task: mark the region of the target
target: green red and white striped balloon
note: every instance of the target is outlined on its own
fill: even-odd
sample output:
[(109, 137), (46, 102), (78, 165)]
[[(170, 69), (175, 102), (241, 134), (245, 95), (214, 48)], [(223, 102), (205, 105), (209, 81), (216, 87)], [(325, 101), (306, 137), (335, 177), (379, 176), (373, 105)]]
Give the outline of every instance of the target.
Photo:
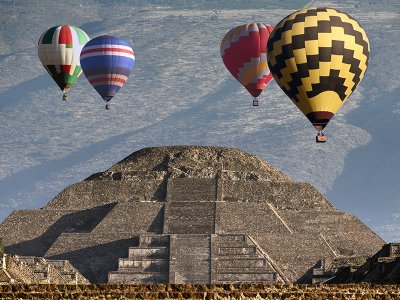
[(83, 47), (90, 39), (88, 35), (81, 29), (75, 26), (65, 25), (60, 25), (51, 28), (44, 32), (40, 38), (38, 44), (38, 55), (41, 62), (50, 75), (65, 94), (71, 87), (76, 80), (81, 75), (82, 71), (80, 63), (80, 54)]

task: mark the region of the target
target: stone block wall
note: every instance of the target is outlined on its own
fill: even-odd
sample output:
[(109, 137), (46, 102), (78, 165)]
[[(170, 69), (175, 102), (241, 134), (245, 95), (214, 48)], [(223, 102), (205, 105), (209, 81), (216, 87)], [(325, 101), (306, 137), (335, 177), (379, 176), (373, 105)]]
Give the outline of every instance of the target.
[(29, 257), (5, 254), (2, 267), (3, 271), (8, 277), (7, 282), (18, 283), (52, 283), (61, 284), (65, 283), (84, 284), (89, 284), (89, 281), (84, 278), (68, 261), (58, 260), (47, 260), (41, 257), (35, 257), (29, 256)]
[(110, 204), (85, 210), (76, 211), (54, 210), (46, 210), (46, 209), (27, 211), (17, 211), (15, 215), (6, 219), (4, 223), (9, 225), (1, 228), (4, 233), (6, 243), (6, 252), (26, 256), (43, 256), (63, 232), (87, 233), (92, 231), (116, 204)]
[(108, 279), (108, 273), (118, 269), (118, 259), (122, 257), (128, 257), (128, 248), (138, 246), (140, 238), (132, 233), (115, 233), (109, 232), (107, 233), (81, 233), (71, 234), (63, 233), (49, 250), (46, 254), (46, 258), (57, 259), (62, 259), (69, 260), (71, 264), (79, 270), (85, 278), (91, 282), (102, 283), (107, 283)]
[(166, 218), (164, 222), (164, 233), (175, 234), (210, 234), (215, 232), (215, 202), (166, 202)]
[(299, 183), (272, 181), (271, 182), (259, 181), (229, 181), (223, 180), (222, 183), (223, 197), (223, 201), (234, 202), (268, 202), (275, 206), (278, 209), (292, 209), (297, 211), (302, 210), (314, 210), (321, 211), (325, 210), (332, 211), (337, 211), (322, 194), (318, 192), (315, 188), (308, 184), (304, 183)]
[(258, 234), (269, 233), (284, 236), (291, 231), (284, 224), (277, 216), (268, 204), (263, 202), (257, 203), (246, 203), (246, 205), (236, 202), (217, 202), (216, 207), (217, 214), (216, 217), (216, 233), (247, 233), (251, 234), (260, 233)]
[(119, 283), (150, 283), (154, 284), (159, 283), (167, 283), (169, 278), (169, 252), (170, 240), (169, 236), (163, 235), (157, 235), (153, 236), (140, 236), (140, 243), (138, 247), (130, 247), (129, 249), (128, 258), (119, 258), (118, 270), (109, 272), (108, 277), (108, 284)]
[[(313, 211), (305, 211), (299, 212), (280, 210), (278, 212), (291, 228), (295, 228), (296, 232), (314, 234), (323, 239), (326, 244), (331, 248), (335, 256), (367, 256), (377, 251), (378, 247), (384, 245), (384, 241), (353, 215), (349, 213), (336, 211), (337, 212), (320, 212), (317, 214)], [(370, 243), (365, 243), (365, 241), (370, 241)]]
[(214, 283), (224, 283), (267, 282), (274, 283), (283, 282), (276, 270), (273, 267), (269, 258), (265, 257), (262, 250), (249, 239), (247, 235), (243, 234), (223, 234), (219, 235), (216, 235), (217, 247), (217, 253)]
[(167, 202), (180, 202), (184, 201), (197, 202), (202, 202), (206, 201), (211, 202), (215, 202), (217, 195), (217, 180), (214, 178), (209, 179), (207, 178), (172, 178), (168, 180), (168, 185)]
[[(296, 183), (280, 171), (254, 156), (236, 149), (201, 147), (173, 146), (142, 149), (104, 172), (95, 174), (83, 181), (66, 188), (42, 209), (38, 210), (15, 212), (0, 225), (0, 233), (9, 252), (24, 255), (46, 256), (55, 259), (68, 259), (92, 282), (105, 283), (108, 279), (108, 273), (135, 263), (128, 260), (118, 263), (119, 258), (129, 257), (128, 248), (137, 246), (141, 235), (170, 234), (174, 236), (170, 254), (177, 261), (171, 260), (174, 272), (170, 282), (209, 282), (215, 279), (218, 264), (211, 257), (216, 257), (214, 244), (217, 234), (246, 234), (254, 238), (258, 245), (282, 271), (292, 281), (298, 280), (322, 258), (332, 259), (339, 255), (374, 254), (384, 242), (352, 215), (339, 212), (310, 184)], [(208, 274), (205, 261), (199, 262), (199, 271), (190, 276), (190, 262), (196, 263), (195, 255), (189, 255), (192, 246), (208, 253)], [(249, 258), (255, 248), (251, 246), (237, 247), (223, 247), (220, 254), (227, 256), (243, 255)], [(238, 268), (246, 268), (253, 262), (243, 260)], [(212, 245), (207, 247), (196, 245), (193, 237), (199, 238), (198, 242)], [(223, 280), (238, 280), (237, 273), (233, 273), (232, 277), (226, 276)], [(266, 280), (271, 274), (260, 273)], [(244, 274), (242, 280), (251, 280)]]
[(169, 282), (177, 284), (190, 283), (210, 283), (211, 277), (211, 236), (202, 234), (179, 234), (177, 235), (171, 235), (170, 240), (170, 263)]
[(45, 254), (45, 257), (53, 257), (68, 253), (76, 252), (85, 249), (94, 249), (98, 246), (108, 244), (112, 245), (112, 243), (122, 240), (133, 239), (133, 246), (138, 244), (139, 238), (136, 234), (128, 232), (109, 232), (107, 233), (62, 233), (52, 245)]
[[(37, 210), (23, 210), (13, 211), (1, 225), (0, 228), (0, 235), (3, 239), (3, 243), (5, 247), (33, 239), (39, 237), (46, 232), (49, 227), (51, 226), (65, 214), (71, 213), (74, 211), (49, 211), (41, 209)], [(12, 253), (11, 251), (7, 251)]]
[(46, 205), (44, 209), (86, 209), (99, 206), (110, 203), (119, 202), (155, 201), (165, 201), (166, 181), (162, 176), (161, 178), (142, 181), (144, 179), (122, 181), (120, 180), (96, 180), (84, 181), (70, 186), (65, 189)]
[(124, 232), (129, 232), (138, 234), (145, 233), (153, 233), (155, 234), (162, 233), (164, 221), (164, 209), (165, 203), (161, 202), (118, 202), (110, 212), (98, 225), (94, 230), (94, 233), (111, 232), (115, 233)]
[(268, 254), (274, 262), (278, 265), (281, 270), (289, 280), (291, 282), (295, 282), (298, 280), (322, 258), (334, 259), (335, 255), (321, 237), (313, 234), (302, 234), (294, 232), (283, 235), (269, 234), (256, 234), (252, 236), (257, 242)]
[(282, 285), (260, 284), (230, 284), (194, 285), (190, 284), (178, 285), (173, 284), (169, 285), (164, 284), (148, 285), (134, 284), (128, 285), (124, 284), (100, 285), (56, 285), (52, 284), (46, 285), (33, 285), (21, 284), (19, 285), (0, 285), (0, 294), (6, 299), (32, 299), (36, 300), (55, 299), (124, 299), (128, 300), (133, 299), (204, 299), (208, 300), (219, 299), (271, 299), (278, 300), (289, 299), (318, 300), (339, 299), (345, 300), (356, 299), (393, 300), (400, 298), (400, 285), (376, 285), (366, 284), (334, 285), (296, 285), (288, 284)]
[(221, 234), (226, 233), (246, 233), (253, 237), (261, 247), (281, 269), (285, 276), (294, 282), (299, 278), (320, 259), (326, 257), (334, 259), (335, 255), (320, 235), (312, 233), (305, 233), (299, 232), (297, 226), (301, 228), (301, 225), (288, 222), (287, 216), (282, 214), (280, 210), (274, 210), (271, 206), (266, 203), (248, 203), (244, 206), (239, 203), (219, 202), (217, 205), (217, 227), (216, 232)]

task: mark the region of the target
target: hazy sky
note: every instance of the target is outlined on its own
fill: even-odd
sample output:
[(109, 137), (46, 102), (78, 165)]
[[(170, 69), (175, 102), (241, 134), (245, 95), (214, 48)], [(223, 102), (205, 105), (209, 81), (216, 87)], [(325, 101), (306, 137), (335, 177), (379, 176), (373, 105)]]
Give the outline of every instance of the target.
[[(367, 1), (170, 1), (32, 1), (0, 1), (0, 129), (0, 222), (14, 209), (40, 208), (67, 186), (105, 169), (137, 150), (149, 146), (184, 144), (236, 147), (265, 159), (297, 181), (309, 182), (322, 192), (340, 210), (352, 212), (387, 241), (400, 241), (400, 146), (398, 129), (400, 114), (400, 51), (398, 46), (400, 38), (400, 7), (397, 0)], [(294, 10), (311, 4), (315, 6), (328, 6), (345, 11), (357, 19), (366, 30), (371, 46), (370, 65), (360, 86), (327, 127), (328, 143), (318, 146), (314, 141), (315, 129), (273, 81), (261, 95), (259, 108), (252, 107), (250, 95), (233, 79), (221, 61), (219, 49), (221, 38), (234, 26), (255, 21), (274, 25)], [(41, 65), (37, 55), (37, 42), (41, 34), (52, 26), (67, 23), (80, 27), (91, 37), (108, 34), (122, 38), (131, 44), (136, 53), (136, 66), (126, 85), (113, 100), (113, 110), (105, 112), (101, 99), (82, 74), (71, 90), (68, 103), (61, 101), (62, 93)]]

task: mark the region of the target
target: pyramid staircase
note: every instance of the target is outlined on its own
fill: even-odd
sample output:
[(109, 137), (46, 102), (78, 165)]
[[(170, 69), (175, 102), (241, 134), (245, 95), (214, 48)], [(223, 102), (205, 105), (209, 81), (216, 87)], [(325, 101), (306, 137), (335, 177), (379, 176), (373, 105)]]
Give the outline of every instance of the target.
[(196, 283), (248, 283), (252, 282), (267, 283), (286, 283), (282, 274), (271, 260), (249, 235), (243, 234), (173, 234), (167, 235), (140, 236), (140, 246), (129, 248), (129, 254), (127, 258), (120, 258), (118, 270), (109, 272), (108, 283), (153, 283), (171, 283), (175, 284)]
[(175, 234), (171, 236), (170, 274), (169, 281), (171, 283), (178, 284), (193, 283), (206, 284), (211, 282), (211, 234)]
[(240, 283), (250, 282), (275, 283), (283, 281), (276, 269), (272, 266), (270, 259), (265, 256), (259, 246), (255, 244), (249, 236), (245, 234), (221, 234), (217, 236), (217, 249), (216, 270), (215, 283), (233, 283), (242, 282)]
[(140, 283), (144, 284), (149, 283), (153, 284), (160, 283), (168, 283), (169, 265), (169, 235), (144, 235), (139, 237), (139, 247), (129, 247), (128, 258), (119, 258), (118, 270), (109, 272), (108, 279), (108, 283)]

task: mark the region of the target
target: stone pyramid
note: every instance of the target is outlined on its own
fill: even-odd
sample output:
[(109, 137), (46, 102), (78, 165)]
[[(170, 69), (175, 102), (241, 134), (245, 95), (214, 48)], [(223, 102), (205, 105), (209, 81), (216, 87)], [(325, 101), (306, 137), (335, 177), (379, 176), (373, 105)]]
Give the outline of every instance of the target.
[(0, 233), (7, 253), (67, 260), (88, 279), (93, 283), (222, 283), (245, 282), (285, 283), (305, 280), (320, 259), (331, 260), (340, 257), (371, 256), (384, 245), (384, 241), (350, 213), (339, 211), (310, 184), (296, 182), (266, 162), (237, 149), (214, 147), (188, 146), (168, 146), (142, 149), (132, 154), (104, 172), (98, 173), (65, 189), (41, 209), (14, 211), (0, 226)]

